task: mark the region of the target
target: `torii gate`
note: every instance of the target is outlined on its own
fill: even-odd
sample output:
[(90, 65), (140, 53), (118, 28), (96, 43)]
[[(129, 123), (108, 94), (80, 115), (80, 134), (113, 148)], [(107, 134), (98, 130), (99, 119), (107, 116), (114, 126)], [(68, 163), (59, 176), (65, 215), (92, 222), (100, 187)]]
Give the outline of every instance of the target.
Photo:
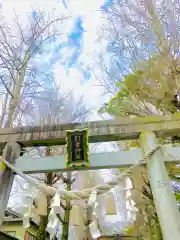
[[(35, 158), (20, 156), (22, 147), (42, 146), (65, 145), (66, 130), (81, 129), (88, 128), (89, 135), (88, 137), (90, 143), (115, 141), (122, 140), (140, 139), (142, 148), (128, 151), (101, 153), (97, 153), (91, 154), (89, 167), (83, 170), (106, 168), (113, 168), (133, 165), (136, 161), (141, 160), (149, 153), (151, 153), (147, 162), (147, 169), (158, 216), (160, 221), (164, 240), (180, 240), (180, 215), (172, 189), (166, 168), (163, 161), (165, 161), (162, 148), (159, 148), (152, 154), (151, 150), (158, 145), (158, 137), (173, 136), (180, 134), (180, 117), (176, 116), (156, 116), (154, 117), (146, 117), (130, 119), (103, 121), (98, 121), (81, 124), (76, 123), (52, 126), (48, 125), (36, 127), (28, 127), (5, 129), (0, 129), (0, 149), (5, 148), (3, 155), (4, 159), (9, 162), (14, 164), (17, 168), (25, 173), (53, 172), (58, 171), (67, 171), (65, 160), (65, 156), (58, 156)], [(2, 219), (5, 211), (13, 182), (14, 174), (8, 168), (3, 177), (3, 182), (0, 189), (0, 220)], [(173, 162), (180, 161), (180, 147), (169, 147), (165, 150), (174, 157)]]

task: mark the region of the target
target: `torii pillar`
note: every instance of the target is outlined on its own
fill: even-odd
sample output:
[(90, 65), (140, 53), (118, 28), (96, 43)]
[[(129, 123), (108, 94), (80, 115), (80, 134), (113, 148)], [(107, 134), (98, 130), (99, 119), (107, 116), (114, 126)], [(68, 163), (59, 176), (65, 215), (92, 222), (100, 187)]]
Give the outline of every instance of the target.
[[(169, 240), (171, 239), (176, 240), (180, 240), (180, 213), (178, 209), (177, 203), (171, 186), (170, 181), (167, 170), (164, 163), (164, 157), (161, 149), (159, 148), (153, 153), (147, 161), (147, 167), (148, 175), (153, 195), (157, 213), (158, 215), (164, 240)], [(140, 139), (143, 150), (146, 155), (154, 146), (159, 144), (158, 140), (154, 132), (144, 132), (140, 134)]]
[[(9, 168), (6, 168), (4, 172), (0, 177), (0, 229), (4, 219), (4, 213), (6, 210), (10, 194), (14, 178), (15, 175), (12, 172)], [(19, 157), (21, 152), (21, 148), (19, 144), (16, 142), (8, 142), (5, 147), (2, 158), (9, 162), (9, 163), (14, 164), (16, 159), (17, 158)]]

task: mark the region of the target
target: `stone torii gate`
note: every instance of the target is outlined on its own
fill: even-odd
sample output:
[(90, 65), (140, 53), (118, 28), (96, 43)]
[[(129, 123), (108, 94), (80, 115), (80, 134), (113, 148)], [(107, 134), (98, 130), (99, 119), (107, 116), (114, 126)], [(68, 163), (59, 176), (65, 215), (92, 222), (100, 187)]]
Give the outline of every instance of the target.
[[(132, 166), (139, 160), (143, 160), (144, 156), (148, 156), (146, 163), (150, 182), (157, 212), (159, 218), (164, 240), (180, 240), (180, 215), (172, 189), (164, 161), (169, 160), (164, 157), (163, 150), (172, 156), (171, 160), (175, 162), (180, 161), (180, 147), (159, 147), (158, 137), (174, 136), (180, 134), (180, 117), (176, 116), (157, 116), (155, 117), (148, 117), (136, 118), (129, 120), (124, 119), (116, 121), (112, 120), (108, 121), (98, 121), (81, 124), (76, 123), (60, 125), (32, 127), (28, 127), (5, 129), (0, 129), (0, 148), (4, 149), (3, 154), (3, 158), (24, 173), (31, 173), (63, 171), (73, 171), (67, 168), (66, 169), (65, 156), (57, 156), (37, 158), (27, 157), (23, 156), (22, 147), (42, 146), (65, 145), (66, 141), (66, 130), (81, 129), (88, 128), (89, 136), (88, 134), (89, 143), (105, 142), (123, 140), (140, 139), (142, 148), (126, 151), (102, 153), (95, 153), (90, 155), (90, 166), (83, 169), (85, 170), (107, 168), (113, 168), (125, 166)], [(13, 172), (8, 168), (1, 178), (0, 197), (0, 220), (3, 219), (10, 193), (14, 177)]]

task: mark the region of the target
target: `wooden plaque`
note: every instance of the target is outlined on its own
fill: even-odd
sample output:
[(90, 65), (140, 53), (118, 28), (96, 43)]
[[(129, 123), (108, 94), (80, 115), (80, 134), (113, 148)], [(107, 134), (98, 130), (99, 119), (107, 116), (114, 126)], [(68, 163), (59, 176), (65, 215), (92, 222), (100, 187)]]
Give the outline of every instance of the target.
[(67, 168), (72, 167), (72, 168), (87, 167), (89, 166), (89, 155), (88, 136), (88, 129), (82, 129), (84, 130), (79, 130), (67, 131), (66, 142), (66, 164)]

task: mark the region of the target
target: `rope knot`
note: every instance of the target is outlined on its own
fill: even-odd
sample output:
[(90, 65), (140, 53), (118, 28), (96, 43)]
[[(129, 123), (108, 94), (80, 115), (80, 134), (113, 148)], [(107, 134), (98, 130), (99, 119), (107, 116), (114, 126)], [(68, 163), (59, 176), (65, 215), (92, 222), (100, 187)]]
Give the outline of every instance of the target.
[(153, 155), (156, 151), (157, 150), (162, 147), (161, 146), (160, 144), (153, 146), (152, 149), (145, 154), (144, 160), (148, 159), (151, 155)]

